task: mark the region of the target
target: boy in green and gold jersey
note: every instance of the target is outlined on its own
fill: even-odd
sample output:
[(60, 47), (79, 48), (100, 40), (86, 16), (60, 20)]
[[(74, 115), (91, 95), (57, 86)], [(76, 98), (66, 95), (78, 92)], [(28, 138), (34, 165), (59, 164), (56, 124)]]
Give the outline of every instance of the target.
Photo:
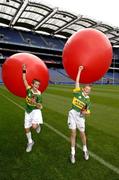
[(74, 95), (72, 102), (72, 107), (70, 111), (69, 110), (68, 120), (68, 124), (69, 128), (71, 131), (70, 141), (71, 143), (71, 154), (70, 159), (72, 163), (75, 163), (75, 154), (76, 136), (76, 130), (78, 129), (80, 131), (80, 135), (83, 145), (83, 151), (85, 160), (87, 160), (89, 159), (89, 155), (87, 147), (85, 131), (85, 115), (89, 115), (90, 113), (90, 100), (89, 96), (88, 96), (91, 90), (91, 86), (87, 85), (85, 85), (85, 87), (81, 89), (79, 84), (81, 71), (83, 70), (83, 66), (80, 66), (78, 72), (76, 79), (75, 88), (73, 91)]
[(23, 81), (26, 88), (26, 104), (25, 113), (24, 126), (26, 135), (28, 142), (26, 150), (26, 152), (30, 152), (31, 151), (34, 144), (34, 140), (33, 142), (32, 137), (30, 129), (31, 128), (35, 129), (37, 133), (41, 133), (40, 132), (41, 129), (40, 124), (43, 124), (42, 111), (41, 113), (42, 106), (42, 102), (41, 93), (38, 89), (40, 85), (40, 82), (38, 80), (34, 79), (30, 87), (28, 83), (27, 84), (26, 75), (26, 65), (24, 64), (22, 68), (23, 73), (22, 78), (23, 76)]

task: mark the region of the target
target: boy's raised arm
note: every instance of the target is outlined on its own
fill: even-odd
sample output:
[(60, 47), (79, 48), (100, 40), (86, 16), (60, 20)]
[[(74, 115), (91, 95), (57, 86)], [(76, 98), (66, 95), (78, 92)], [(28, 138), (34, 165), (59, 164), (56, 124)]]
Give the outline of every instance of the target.
[(80, 82), (79, 84), (80, 78), (81, 73), (84, 68), (83, 66), (79, 66), (77, 75), (75, 84), (75, 88), (79, 88), (80, 86)]
[(26, 64), (23, 64), (22, 67), (22, 76), (24, 84), (26, 88), (27, 89), (29, 85), (28, 84), (27, 80), (26, 79)]

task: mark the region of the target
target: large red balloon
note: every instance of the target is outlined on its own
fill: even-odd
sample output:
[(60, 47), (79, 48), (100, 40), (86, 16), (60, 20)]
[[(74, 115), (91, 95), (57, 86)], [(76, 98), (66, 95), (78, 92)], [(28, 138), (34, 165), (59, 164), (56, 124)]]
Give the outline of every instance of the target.
[(26, 90), (23, 82), (22, 75), (22, 65), (25, 64), (26, 64), (27, 69), (26, 78), (30, 86), (30, 83), (31, 85), (33, 79), (36, 79), (40, 81), (41, 82), (40, 85), (39, 90), (42, 92), (47, 88), (49, 79), (49, 74), (48, 70), (46, 66), (42, 60), (36, 56), (28, 53), (18, 53), (9, 57), (4, 63), (2, 67), (2, 73), (3, 81), (6, 86), (10, 92), (17, 96), (24, 97), (26, 96)]
[(87, 28), (79, 31), (75, 33), (69, 38), (64, 47), (63, 52), (63, 65), (68, 75), (74, 80), (76, 80), (76, 76), (78, 71), (78, 67), (82, 65), (83, 67), (84, 65), (84, 69), (81, 74), (80, 82), (83, 83), (91, 83), (100, 79), (107, 71), (108, 70), (112, 60), (112, 47), (110, 42), (106, 36), (106, 35), (99, 31), (91, 28)]

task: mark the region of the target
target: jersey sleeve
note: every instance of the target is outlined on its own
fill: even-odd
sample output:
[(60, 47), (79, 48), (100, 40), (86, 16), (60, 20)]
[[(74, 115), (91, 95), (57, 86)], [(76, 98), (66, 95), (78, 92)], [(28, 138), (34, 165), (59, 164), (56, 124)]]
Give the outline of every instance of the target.
[(87, 112), (90, 113), (91, 113), (91, 106), (90, 97), (87, 102)]
[(31, 88), (31, 86), (28, 86), (26, 90), (27, 94), (28, 94), (28, 93)]
[(75, 88), (74, 90), (73, 88), (73, 93), (76, 93), (81, 91), (81, 88)]

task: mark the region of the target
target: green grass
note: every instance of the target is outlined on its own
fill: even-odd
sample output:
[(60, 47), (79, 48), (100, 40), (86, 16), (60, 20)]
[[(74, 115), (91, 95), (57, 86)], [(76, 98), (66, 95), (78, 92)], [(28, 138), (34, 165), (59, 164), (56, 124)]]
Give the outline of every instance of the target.
[[(69, 140), (67, 141), (59, 135), (46, 126), (47, 124), (43, 126), (42, 132), (39, 134), (33, 133), (33, 137), (35, 144), (31, 153), (25, 153), (26, 139), (23, 127), (24, 111), (19, 107), (15, 104), (8, 100), (11, 100), (24, 108), (24, 99), (15, 96), (8, 92), (2, 85), (0, 88), (0, 180), (80, 180), (78, 179), (85, 180), (119, 180), (119, 174), (102, 164), (91, 156), (88, 162), (83, 160), (81, 149), (77, 148), (76, 157), (76, 164), (72, 165), (69, 160), (70, 148)], [(119, 169), (119, 114), (118, 110), (119, 106), (119, 86), (97, 86), (97, 85), (93, 87), (91, 95), (92, 107), (92, 111), (91, 116), (87, 118), (86, 123), (86, 132), (88, 139), (88, 146), (90, 151), (94, 153), (98, 156)], [(67, 137), (69, 137), (69, 131), (67, 125), (67, 117), (68, 111), (71, 107), (72, 96), (72, 92), (73, 86), (63, 85), (50, 85), (48, 89), (43, 94), (43, 102), (44, 106), (43, 113), (44, 122), (47, 123), (59, 131)], [(79, 138), (77, 138), (78, 144), (82, 145)]]

